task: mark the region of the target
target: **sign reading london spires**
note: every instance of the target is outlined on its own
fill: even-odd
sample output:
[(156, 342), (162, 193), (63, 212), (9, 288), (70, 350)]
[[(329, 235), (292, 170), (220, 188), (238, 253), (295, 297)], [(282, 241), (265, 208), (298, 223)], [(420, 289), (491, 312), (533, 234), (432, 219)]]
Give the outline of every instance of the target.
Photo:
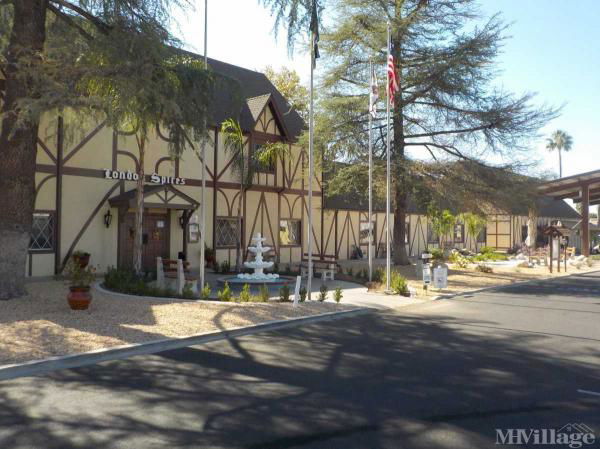
[[(130, 170), (124, 171), (108, 169), (104, 169), (105, 179), (123, 180), (130, 181), (139, 181), (139, 174), (131, 171)], [(150, 182), (154, 184), (161, 185), (186, 185), (186, 179), (177, 177), (160, 175), (156, 173), (152, 173), (150, 176)]]

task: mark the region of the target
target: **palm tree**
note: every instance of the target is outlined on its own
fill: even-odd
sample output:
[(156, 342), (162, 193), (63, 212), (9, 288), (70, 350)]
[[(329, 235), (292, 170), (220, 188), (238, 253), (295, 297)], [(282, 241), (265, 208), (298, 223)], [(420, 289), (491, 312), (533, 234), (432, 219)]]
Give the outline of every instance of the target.
[(231, 154), (233, 162), (232, 165), (233, 170), (239, 177), (240, 188), (237, 211), (238, 225), (238, 239), (236, 243), (236, 271), (240, 273), (241, 269), (242, 229), (242, 202), (244, 199), (244, 189), (250, 185), (252, 179), (251, 164), (246, 163), (244, 151), (247, 141), (243, 134), (240, 124), (234, 119), (228, 119), (223, 122), (221, 128), (225, 138), (224, 143), (225, 150)]
[(562, 151), (568, 152), (572, 149), (573, 143), (573, 138), (568, 134), (564, 131), (560, 130), (556, 130), (547, 141), (546, 148), (550, 151), (558, 150), (559, 160), (559, 177), (562, 178)]
[(242, 264), (242, 248), (243, 244), (242, 231), (242, 201), (245, 201), (244, 191), (251, 187), (254, 175), (258, 164), (268, 165), (275, 164), (278, 158), (282, 158), (290, 155), (289, 148), (287, 145), (278, 142), (274, 143), (268, 142), (257, 152), (249, 151), (244, 155), (244, 150), (248, 140), (244, 135), (239, 122), (233, 119), (226, 119), (221, 126), (221, 130), (224, 135), (224, 145), (225, 149), (232, 157), (232, 171), (237, 174), (240, 185), (239, 198), (237, 211), (238, 225), (238, 240), (236, 244), (236, 271), (240, 272)]

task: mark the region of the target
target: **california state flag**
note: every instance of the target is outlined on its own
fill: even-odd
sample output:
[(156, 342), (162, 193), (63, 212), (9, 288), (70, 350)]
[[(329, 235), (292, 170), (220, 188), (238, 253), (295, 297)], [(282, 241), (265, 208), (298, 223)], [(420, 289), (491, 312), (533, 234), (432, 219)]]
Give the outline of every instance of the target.
[(377, 108), (376, 104), (379, 98), (379, 92), (377, 79), (374, 67), (372, 65), (371, 70), (370, 88), (369, 105), (369, 112), (374, 119), (376, 118)]

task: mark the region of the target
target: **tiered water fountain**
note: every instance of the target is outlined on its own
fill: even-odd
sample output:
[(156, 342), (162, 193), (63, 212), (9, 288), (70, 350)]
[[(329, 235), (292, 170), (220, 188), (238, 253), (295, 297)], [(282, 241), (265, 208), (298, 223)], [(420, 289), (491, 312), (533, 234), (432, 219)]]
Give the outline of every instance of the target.
[(254, 245), (247, 248), (254, 256), (254, 260), (249, 262), (244, 262), (245, 267), (253, 270), (253, 273), (241, 273), (236, 276), (225, 277), (218, 280), (222, 284), (228, 282), (232, 287), (246, 284), (253, 285), (261, 285), (263, 284), (275, 286), (279, 286), (292, 283), (294, 280), (293, 278), (281, 276), (276, 273), (265, 273), (264, 270), (273, 267), (274, 262), (264, 261), (262, 255), (268, 253), (272, 248), (267, 246), (262, 246), (266, 239), (259, 232), (252, 239)]

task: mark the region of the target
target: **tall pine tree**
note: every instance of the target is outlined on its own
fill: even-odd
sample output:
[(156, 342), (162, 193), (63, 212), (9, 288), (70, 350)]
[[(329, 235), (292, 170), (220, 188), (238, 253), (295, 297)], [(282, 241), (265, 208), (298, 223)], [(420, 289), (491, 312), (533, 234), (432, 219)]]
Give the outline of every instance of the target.
[[(323, 81), (321, 108), (328, 125), (320, 127), (320, 140), (333, 157), (355, 162), (364, 160), (367, 146), (369, 58), (379, 67), (380, 92), (384, 95), (387, 23), (391, 26), (391, 50), (399, 79), (399, 90), (395, 95), (392, 116), (392, 189), (394, 218), (393, 255), (395, 264), (408, 264), (405, 246), (405, 224), (409, 196), (418, 192), (421, 197), (442, 196), (447, 200), (454, 194), (464, 209), (477, 209), (482, 203), (511, 204), (517, 200), (512, 194), (518, 185), (523, 193), (530, 180), (513, 174), (527, 155), (529, 142), (539, 129), (557, 114), (556, 109), (532, 106), (532, 93), (519, 96), (493, 86), (497, 72), (495, 61), (501, 49), (506, 27), (497, 15), (485, 20), (479, 16), (476, 0), (334, 0), (327, 4), (332, 28), (322, 35), (323, 60), (327, 66)], [(386, 138), (385, 113), (381, 112), (374, 126), (375, 155), (382, 161), (386, 156)], [(385, 100), (379, 106), (384, 110)]]

